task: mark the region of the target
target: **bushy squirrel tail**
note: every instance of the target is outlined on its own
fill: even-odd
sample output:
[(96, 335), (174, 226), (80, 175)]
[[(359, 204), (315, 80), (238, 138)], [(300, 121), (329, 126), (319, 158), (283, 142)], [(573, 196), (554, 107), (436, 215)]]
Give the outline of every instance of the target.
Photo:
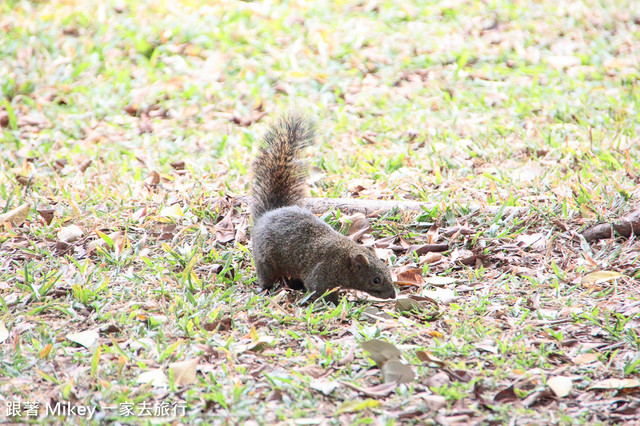
[(254, 178), (252, 215), (254, 220), (271, 210), (298, 204), (305, 196), (305, 179), (307, 170), (300, 157), (301, 152), (307, 147), (313, 144), (315, 139), (315, 126), (311, 120), (298, 113), (287, 113), (273, 123), (263, 138), (263, 145), (254, 164)]

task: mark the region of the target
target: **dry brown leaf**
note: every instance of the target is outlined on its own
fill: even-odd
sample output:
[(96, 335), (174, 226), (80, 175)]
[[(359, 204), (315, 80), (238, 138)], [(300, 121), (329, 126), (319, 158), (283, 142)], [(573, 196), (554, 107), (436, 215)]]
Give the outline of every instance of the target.
[(369, 355), (380, 368), (381, 366), (390, 360), (395, 359), (399, 359), (402, 355), (395, 345), (378, 339), (373, 339), (361, 343), (362, 348), (369, 353)]
[(65, 243), (71, 243), (77, 240), (83, 236), (84, 232), (79, 226), (75, 225), (70, 225), (60, 229), (57, 234), (59, 240)]
[(416, 355), (421, 362), (426, 363), (434, 363), (440, 366), (444, 366), (444, 361), (441, 360), (435, 356), (429, 351), (418, 350), (417, 352), (416, 350)]
[(98, 328), (88, 330), (76, 333), (70, 333), (65, 336), (67, 339), (87, 348), (91, 348), (94, 344), (99, 338)]
[(248, 117), (242, 117), (235, 115), (231, 118), (232, 122), (242, 127), (247, 127), (253, 124), (258, 122), (267, 115), (267, 112), (258, 110), (253, 110)]
[(425, 401), (425, 403), (430, 412), (435, 412), (446, 406), (447, 402), (446, 397), (439, 395), (435, 395), (424, 393), (418, 395)]
[(185, 168), (185, 161), (181, 160), (177, 160), (172, 162), (171, 161), (170, 165), (173, 169), (178, 170), (184, 170)]
[(404, 363), (397, 359), (391, 359), (382, 365), (381, 369), (385, 382), (405, 383), (409, 383), (415, 378), (415, 374), (412, 369), (410, 365)]
[(551, 377), (547, 380), (547, 384), (549, 387), (558, 398), (562, 398), (567, 396), (571, 391), (573, 387), (573, 382), (571, 378), (563, 376), (555, 376)]
[(24, 203), (19, 206), (13, 209), (6, 213), (0, 215), (0, 224), (7, 222), (11, 223), (14, 226), (18, 226), (25, 222), (28, 216), (31, 207), (30, 203)]
[(395, 390), (398, 384), (396, 381), (392, 381), (373, 386), (367, 387), (360, 387), (354, 384), (345, 381), (341, 381), (342, 384), (350, 388), (367, 396), (374, 398), (381, 398), (385, 397)]
[(588, 364), (598, 361), (599, 357), (599, 354), (595, 353), (584, 353), (572, 359), (572, 362), (577, 365), (581, 365)]
[(148, 186), (155, 186), (159, 184), (160, 182), (160, 174), (156, 171), (151, 171), (145, 179), (144, 184)]
[(438, 232), (439, 228), (437, 224), (433, 223), (425, 235), (426, 237), (426, 241), (428, 244), (432, 244), (436, 242), (438, 239)]
[(512, 385), (507, 388), (500, 391), (495, 395), (494, 400), (496, 402), (500, 402), (505, 403), (509, 402), (518, 401), (519, 399), (515, 393), (515, 391), (513, 385)]
[(640, 379), (636, 378), (623, 379), (611, 378), (598, 381), (591, 384), (587, 389), (590, 390), (604, 390), (637, 388), (640, 387)]
[(351, 222), (347, 231), (347, 236), (354, 241), (358, 241), (363, 235), (371, 229), (371, 225), (369, 220), (361, 213), (356, 213), (355, 215), (348, 217), (344, 217)]
[(426, 264), (432, 264), (438, 262), (443, 259), (444, 256), (442, 254), (434, 252), (430, 252), (422, 256), (421, 255), (419, 262), (419, 266), (423, 266)]
[(81, 163), (78, 167), (78, 171), (82, 173), (84, 173), (87, 169), (92, 163), (92, 161), (93, 160), (89, 159)]
[(445, 385), (448, 385), (451, 381), (451, 380), (448, 374), (442, 371), (440, 371), (429, 377), (426, 381), (426, 385), (431, 389), (439, 388)]
[(49, 225), (50, 225), (54, 217), (55, 211), (54, 209), (37, 209), (37, 211), (44, 220), (48, 226)]
[(200, 357), (197, 357), (183, 361), (175, 362), (169, 364), (169, 370), (173, 372), (173, 380), (176, 385), (180, 386), (184, 386), (196, 383), (197, 379), (196, 374), (198, 365), (200, 361)]
[(396, 281), (402, 285), (420, 286), (424, 284), (424, 280), (422, 276), (422, 269), (416, 268), (411, 268), (397, 273), (397, 277)]
[(222, 220), (215, 225), (215, 230), (216, 240), (220, 243), (226, 243), (234, 240), (235, 236), (235, 230), (234, 225), (232, 221), (232, 214), (233, 210), (229, 210), (229, 211)]

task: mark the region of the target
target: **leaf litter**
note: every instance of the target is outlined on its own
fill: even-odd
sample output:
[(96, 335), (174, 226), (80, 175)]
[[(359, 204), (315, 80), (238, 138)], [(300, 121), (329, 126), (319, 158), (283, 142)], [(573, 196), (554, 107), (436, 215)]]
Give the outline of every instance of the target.
[[(351, 423), (367, 419), (454, 422), (552, 421), (563, 416), (579, 423), (638, 421), (638, 244), (635, 237), (638, 188), (638, 137), (635, 115), (637, 69), (634, 65), (636, 13), (628, 2), (594, 9), (585, 4), (567, 5), (543, 1), (518, 10), (504, 3), (482, 12), (463, 5), (407, 3), (399, 7), (374, 3), (339, 6), (241, 4), (239, 11), (221, 3), (202, 9), (181, 4), (170, 10), (147, 1), (143, 7), (102, 5), (92, 20), (82, 2), (52, 2), (2, 9), (4, 83), (0, 105), (2, 217), (0, 229), (0, 349), (3, 360), (0, 395), (27, 395), (25, 401), (65, 400), (91, 404), (97, 391), (111, 404), (143, 393), (156, 401), (185, 401), (193, 419), (208, 415), (220, 421), (244, 422), (258, 410), (272, 423), (296, 417)], [(313, 196), (435, 201), (437, 209), (413, 214), (397, 212), (346, 219), (331, 211), (324, 219), (390, 261), (400, 291), (397, 301), (364, 301), (347, 292), (340, 307), (301, 304), (303, 293), (289, 289), (263, 296), (254, 294), (246, 199), (255, 147), (268, 116), (290, 102), (287, 94), (301, 96), (320, 117), (322, 142), (309, 153), (309, 163), (319, 171), (311, 186)], [(101, 330), (106, 323), (118, 326), (109, 334), (72, 334), (77, 330)], [(502, 215), (467, 207), (472, 204), (506, 207)], [(373, 345), (374, 368), (359, 345), (376, 339)], [(38, 49), (26, 44), (25, 34), (38, 34)], [(51, 71), (47, 80), (34, 71), (33, 62)], [(293, 62), (299, 69), (269, 65)]]

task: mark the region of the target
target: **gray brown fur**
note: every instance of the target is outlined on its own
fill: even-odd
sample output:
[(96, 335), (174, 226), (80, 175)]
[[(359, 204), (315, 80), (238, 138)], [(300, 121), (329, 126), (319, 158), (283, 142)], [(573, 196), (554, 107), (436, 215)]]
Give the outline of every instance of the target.
[[(357, 244), (333, 229), (306, 209), (297, 206), (304, 198), (306, 169), (300, 159), (301, 150), (313, 144), (315, 131), (312, 124), (301, 115), (289, 114), (278, 120), (264, 136), (264, 144), (254, 164), (255, 181), (253, 190), (254, 202), (252, 209), (254, 224), (252, 232), (252, 250), (260, 288), (264, 290), (270, 289), (280, 279), (302, 283), (305, 289), (313, 294), (313, 298), (319, 297), (335, 287), (360, 290), (380, 298), (395, 298), (395, 291), (388, 266), (375, 256), (374, 250)], [(337, 303), (338, 295), (335, 291), (325, 297), (330, 301)]]

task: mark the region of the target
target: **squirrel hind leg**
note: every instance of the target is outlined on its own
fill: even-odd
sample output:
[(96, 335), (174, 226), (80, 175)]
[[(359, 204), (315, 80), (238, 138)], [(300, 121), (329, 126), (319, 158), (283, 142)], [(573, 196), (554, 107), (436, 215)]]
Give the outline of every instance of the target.
[(258, 284), (259, 292), (267, 291), (273, 288), (278, 278), (275, 270), (267, 265), (260, 264), (256, 264), (256, 271), (258, 280)]
[(305, 288), (302, 280), (298, 278), (284, 278), (283, 280), (286, 287), (290, 288), (294, 290), (302, 290)]

